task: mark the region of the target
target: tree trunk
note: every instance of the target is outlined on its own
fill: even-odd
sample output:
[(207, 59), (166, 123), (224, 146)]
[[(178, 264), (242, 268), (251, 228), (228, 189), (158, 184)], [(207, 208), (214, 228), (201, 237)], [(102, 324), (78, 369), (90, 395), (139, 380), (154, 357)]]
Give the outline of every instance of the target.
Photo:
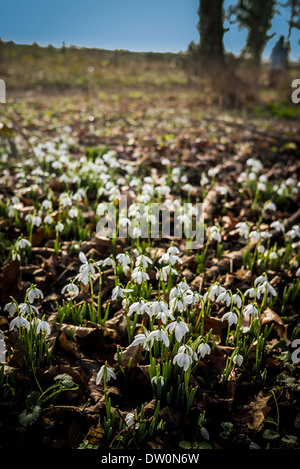
[(200, 0), (198, 12), (199, 17), (198, 28), (200, 36), (200, 49), (199, 51), (202, 58), (206, 60), (222, 62), (224, 55), (223, 37), (224, 33), (223, 23), (224, 17), (223, 0)]

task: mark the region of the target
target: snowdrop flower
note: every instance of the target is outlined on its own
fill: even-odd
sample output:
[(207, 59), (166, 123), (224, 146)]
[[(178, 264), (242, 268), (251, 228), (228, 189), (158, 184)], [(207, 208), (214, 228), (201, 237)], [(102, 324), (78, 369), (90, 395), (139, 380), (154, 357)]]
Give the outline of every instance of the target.
[(286, 234), (288, 238), (295, 239), (296, 237), (300, 237), (300, 226), (298, 225), (294, 225), (291, 230), (289, 230)]
[(96, 379), (96, 385), (100, 384), (104, 376), (105, 373), (106, 375), (106, 382), (108, 382), (111, 378), (116, 379), (116, 376), (113, 368), (110, 368), (105, 365), (102, 365), (102, 366), (97, 374)]
[(228, 188), (225, 186), (217, 186), (216, 189), (216, 191), (222, 195), (226, 195), (228, 192)]
[(8, 311), (8, 313), (11, 317), (12, 316), (16, 313), (17, 309), (17, 307), (15, 303), (14, 302), (11, 302), (7, 303), (4, 307), (4, 311)]
[(226, 304), (227, 308), (231, 303), (231, 296), (229, 292), (227, 291), (220, 293), (216, 299), (216, 302), (222, 301)]
[(179, 257), (168, 252), (166, 252), (166, 253), (162, 255), (158, 262), (160, 263), (164, 262), (173, 265), (178, 262), (178, 263), (182, 263), (182, 261)]
[(237, 324), (238, 320), (238, 317), (236, 313), (230, 311), (230, 312), (225, 313), (222, 317), (222, 321), (226, 320), (224, 319), (228, 320), (229, 327), (230, 326), (233, 324)]
[(251, 315), (255, 317), (259, 316), (258, 315), (258, 309), (252, 304), (248, 304), (244, 309), (244, 315), (247, 317)]
[(210, 289), (205, 294), (203, 298), (205, 299), (208, 297), (211, 301), (215, 301), (215, 298), (219, 296), (221, 293), (226, 292), (226, 289), (218, 284), (215, 284), (210, 287)]
[(30, 247), (31, 245), (30, 241), (26, 239), (22, 238), (18, 240), (16, 244), (16, 249), (18, 250), (23, 249), (27, 246)]
[(250, 288), (246, 290), (244, 294), (245, 297), (249, 296), (250, 298), (254, 298), (256, 294), (258, 299), (260, 298), (260, 292), (258, 292), (256, 288)]
[(178, 255), (180, 253), (179, 249), (175, 246), (171, 246), (167, 249), (167, 253), (171, 254), (172, 255)]
[(149, 334), (145, 329), (145, 333), (140, 333), (136, 335), (131, 345), (134, 346), (140, 345), (140, 344), (147, 350), (149, 350), (149, 344), (146, 343), (146, 340)]
[(247, 223), (245, 222), (238, 222), (236, 225), (235, 230), (239, 235), (245, 238), (248, 238), (249, 231), (249, 227)]
[(135, 239), (141, 236), (142, 232), (142, 230), (138, 227), (134, 227), (133, 231), (132, 232), (132, 237)]
[(34, 306), (30, 304), (26, 303), (20, 303), (19, 306), (19, 310), (21, 314), (30, 314), (34, 313), (38, 314), (38, 309)]
[(80, 266), (82, 267), (80, 270), (79, 274), (75, 277), (76, 279), (77, 280), (85, 285), (86, 285), (89, 283), (90, 279), (95, 280), (94, 273), (95, 275), (95, 270), (93, 266), (90, 264), (85, 265), (87, 266)]
[(152, 347), (154, 340), (161, 341), (162, 341), (167, 348), (169, 345), (169, 339), (167, 333), (162, 329), (158, 329), (149, 333), (145, 340), (145, 344), (151, 343), (151, 347)]
[(171, 289), (170, 295), (170, 299), (174, 298), (176, 296), (187, 294), (191, 294), (193, 293), (189, 286), (186, 282), (183, 281), (179, 283), (176, 286)]
[(189, 325), (183, 321), (175, 321), (171, 323), (170, 323), (166, 326), (166, 330), (168, 330), (168, 332), (172, 333), (174, 332), (176, 340), (179, 342), (181, 341), (184, 336), (189, 330)]
[(270, 227), (275, 229), (275, 230), (279, 232), (284, 230), (284, 226), (281, 222), (277, 220), (277, 221), (272, 222), (270, 225)]
[(59, 222), (56, 226), (55, 228), (57, 232), (62, 232), (64, 228), (64, 227), (63, 223)]
[(275, 211), (276, 211), (276, 204), (270, 201), (269, 201), (265, 203), (264, 206), (264, 210)]
[(103, 267), (112, 266), (114, 265), (113, 259), (110, 257), (108, 257), (102, 261), (95, 262), (97, 263), (95, 264), (102, 265)]
[(221, 243), (222, 239), (220, 232), (218, 227), (214, 226), (210, 228), (209, 233), (209, 238), (210, 240), (214, 240), (220, 243)]
[(249, 166), (251, 166), (253, 172), (258, 173), (263, 167), (262, 163), (258, 159), (254, 158), (249, 158), (246, 163)]
[(76, 218), (78, 216), (78, 212), (77, 208), (74, 207), (70, 209), (68, 213), (70, 218)]
[(300, 269), (299, 267), (295, 273), (296, 276), (299, 277), (300, 277)]
[(38, 215), (34, 215), (33, 217), (32, 215), (31, 222), (33, 226), (35, 226), (39, 227), (41, 225), (42, 221), (41, 217)]
[(44, 223), (47, 224), (51, 225), (53, 222), (53, 218), (49, 215), (48, 215), (44, 217)]
[[(131, 426), (132, 425), (135, 423), (135, 415), (132, 413), (130, 412), (126, 414), (125, 418), (125, 422), (127, 426)], [(136, 423), (135, 428), (136, 430), (139, 426), (139, 423)]]
[(27, 289), (28, 294), (27, 298), (28, 298), (29, 303), (33, 303), (34, 300), (38, 298), (39, 298), (43, 299), (44, 297), (43, 292), (39, 289), (36, 287), (31, 288)]
[(238, 294), (234, 294), (232, 297), (233, 302), (237, 305), (237, 308), (241, 308), (242, 304), (242, 300), (240, 296)]
[(143, 300), (142, 300), (138, 302), (134, 302), (130, 307), (127, 315), (130, 316), (134, 313), (142, 315), (142, 314), (147, 313), (150, 317), (152, 314), (149, 303), (147, 303)]
[(128, 265), (131, 263), (131, 260), (128, 254), (122, 253), (121, 253), (116, 256), (117, 261), (122, 265), (124, 271), (129, 269)]
[(258, 291), (260, 291), (262, 293), (270, 293), (273, 297), (277, 296), (276, 290), (274, 288), (267, 280), (258, 287)]
[(156, 275), (156, 279), (166, 282), (168, 279), (168, 275), (178, 275), (178, 274), (177, 270), (171, 267), (171, 265), (168, 265), (157, 271)]
[(167, 166), (171, 164), (170, 160), (164, 157), (164, 158), (161, 159), (161, 163), (162, 165)]
[(51, 331), (50, 325), (45, 321), (41, 320), (43, 321), (39, 321), (39, 324), (37, 325), (36, 332), (37, 334), (42, 331), (45, 332), (46, 335), (50, 335)]
[(20, 328), (21, 327), (25, 327), (29, 330), (30, 329), (30, 325), (29, 321), (24, 318), (25, 317), (21, 316), (22, 315), (18, 316), (10, 322), (9, 328), (10, 332), (14, 327)]
[(118, 296), (122, 298), (126, 297), (125, 296), (125, 293), (129, 293), (135, 291), (132, 289), (126, 289), (119, 287), (121, 286), (116, 286), (112, 291), (112, 300), (115, 300)]
[(193, 353), (193, 352), (190, 346), (184, 345), (180, 347), (179, 347), (177, 355), (173, 358), (173, 364), (177, 364), (180, 367), (184, 369), (186, 372), (193, 362), (193, 359), (197, 359), (197, 355)]
[(149, 263), (150, 266), (152, 264), (152, 260), (147, 256), (142, 254), (137, 257), (135, 265), (138, 267), (139, 267), (142, 263), (143, 267), (147, 268)]
[(274, 260), (278, 258), (278, 254), (274, 251), (272, 251), (269, 255), (269, 259), (270, 259)]
[(197, 351), (201, 356), (203, 358), (206, 356), (204, 355), (210, 354), (211, 350), (211, 347), (206, 343), (201, 343), (198, 348)]
[(243, 362), (243, 356), (239, 354), (236, 354), (233, 358), (233, 363), (239, 366), (241, 366)]
[(52, 202), (50, 200), (46, 199), (44, 201), (43, 199), (42, 206), (45, 210), (47, 210), (51, 209), (52, 205)]
[(156, 318), (157, 320), (161, 320), (163, 324), (166, 324), (167, 320), (168, 319), (172, 320), (176, 319), (174, 317), (169, 310), (165, 311), (162, 311), (156, 314)]
[(150, 279), (149, 275), (141, 269), (137, 267), (132, 271), (132, 272), (131, 276), (133, 281), (136, 283), (140, 284), (144, 281), (146, 281)]
[(263, 283), (267, 281), (267, 280), (266, 276), (262, 275), (258, 277), (254, 280), (254, 285), (262, 284)]
[(254, 243), (255, 241), (255, 243), (259, 241), (260, 237), (260, 234), (256, 231), (252, 231), (249, 233), (249, 237)]
[(62, 288), (61, 293), (63, 294), (67, 291), (70, 295), (74, 295), (74, 296), (78, 294), (79, 293), (79, 289), (78, 286), (73, 283), (69, 283)]
[(151, 382), (155, 384), (156, 386), (158, 383), (159, 381), (162, 388), (163, 387), (165, 382), (164, 381), (163, 377), (162, 376), (156, 377), (158, 376), (154, 376), (151, 380)]
[(153, 313), (154, 314), (158, 314), (162, 312), (166, 312), (168, 311), (168, 307), (166, 303), (164, 301), (160, 300), (161, 301), (155, 301), (151, 303), (151, 310)]
[(257, 186), (257, 190), (262, 191), (260, 192), (265, 192), (267, 188), (266, 184), (260, 181), (261, 182), (258, 182)]

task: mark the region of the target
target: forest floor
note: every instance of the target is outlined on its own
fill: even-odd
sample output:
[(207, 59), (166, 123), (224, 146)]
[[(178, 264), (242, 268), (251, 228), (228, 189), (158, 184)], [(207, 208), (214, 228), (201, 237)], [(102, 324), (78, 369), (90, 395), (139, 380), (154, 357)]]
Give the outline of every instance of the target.
[[(7, 351), (0, 367), (0, 448), (5, 449), (35, 449), (120, 448), (143, 449), (262, 448), (299, 449), (300, 424), (299, 387), (300, 300), (299, 127), (298, 107), (279, 101), (250, 110), (226, 110), (207, 104), (207, 97), (195, 87), (170, 86), (156, 89), (127, 87), (85, 91), (15, 90), (1, 109), (0, 183), (0, 227), (1, 287), (0, 344)], [(189, 249), (184, 238), (175, 237), (172, 231), (168, 237), (104, 237), (97, 234), (105, 201), (112, 203), (121, 222), (126, 217), (118, 211), (121, 195), (128, 196), (128, 221), (145, 219), (156, 202), (170, 210), (172, 221), (177, 206), (203, 204), (204, 244), (197, 249)]]

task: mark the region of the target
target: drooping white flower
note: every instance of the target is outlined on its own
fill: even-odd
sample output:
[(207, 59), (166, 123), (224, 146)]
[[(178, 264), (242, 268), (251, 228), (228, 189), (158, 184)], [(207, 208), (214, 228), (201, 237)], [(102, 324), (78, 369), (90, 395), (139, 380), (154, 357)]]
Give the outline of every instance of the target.
[(242, 304), (242, 299), (238, 294), (234, 294), (232, 297), (233, 302), (237, 305), (237, 308), (241, 308)]
[(11, 302), (7, 303), (4, 307), (4, 311), (8, 311), (9, 315), (12, 316), (16, 313), (17, 309), (17, 307), (15, 303), (14, 302)]
[(61, 293), (64, 294), (66, 292), (70, 294), (70, 295), (74, 295), (74, 296), (78, 294), (79, 293), (79, 289), (78, 286), (73, 283), (69, 283), (62, 288)]
[(150, 304), (145, 302), (145, 300), (139, 300), (141, 301), (134, 302), (130, 307), (127, 315), (130, 316), (134, 313), (142, 315), (142, 314), (147, 313), (150, 317), (152, 314), (150, 307)]
[(246, 317), (251, 315), (255, 317), (259, 316), (258, 315), (258, 309), (252, 304), (248, 304), (244, 309), (244, 314)]
[(226, 304), (227, 308), (231, 303), (231, 296), (229, 292), (227, 291), (226, 291), (219, 294), (215, 301), (217, 302), (222, 301)]
[(44, 218), (44, 223), (47, 224), (51, 225), (53, 222), (53, 217), (52, 219), (51, 215), (46, 215)]
[[(133, 426), (135, 422), (135, 417), (134, 413), (130, 412), (128, 412), (125, 417), (125, 422), (127, 426)], [(137, 429), (139, 427), (139, 423), (136, 423), (136, 425), (134, 427)]]
[(171, 255), (178, 255), (180, 253), (179, 249), (175, 246), (171, 246), (167, 249), (167, 253), (169, 253)]
[(90, 279), (94, 280), (95, 279), (94, 274), (95, 274), (95, 270), (92, 264), (86, 263), (88, 264), (85, 264), (80, 267), (80, 271), (75, 278), (79, 281), (85, 285), (86, 285), (89, 283)]
[(39, 289), (36, 287), (32, 287), (34, 288), (30, 288), (26, 291), (28, 291), (28, 293), (27, 297), (29, 302), (32, 303), (33, 303), (35, 299), (39, 298), (43, 299), (44, 297), (43, 292)]
[(106, 366), (107, 365), (102, 365), (96, 377), (96, 385), (100, 384), (106, 373), (106, 382), (108, 382), (112, 377), (112, 379), (116, 379), (116, 376), (114, 372), (114, 369)]
[(229, 326), (231, 326), (233, 324), (237, 324), (238, 320), (238, 317), (236, 313), (230, 311), (230, 312), (225, 313), (222, 317), (222, 321), (226, 320), (224, 319), (228, 320)]
[(216, 226), (212, 226), (209, 231), (209, 238), (210, 240), (214, 240), (220, 243), (221, 243), (222, 239), (219, 228)]
[(168, 266), (165, 266), (161, 269), (157, 271), (156, 275), (156, 279), (166, 282), (168, 279), (168, 275), (178, 275), (178, 274), (177, 270), (171, 267), (171, 265), (166, 265)]
[(261, 295), (261, 292), (257, 290), (259, 289), (254, 288), (250, 288), (246, 290), (244, 294), (245, 297), (249, 296), (250, 298), (254, 298), (256, 294), (257, 299), (259, 299)]
[(146, 268), (150, 265), (152, 264), (152, 260), (147, 256), (143, 254), (137, 257), (135, 265), (138, 267), (141, 265)]
[(272, 211), (276, 211), (276, 204), (271, 201), (269, 201), (264, 204), (264, 209), (267, 210)]
[(273, 286), (267, 281), (265, 281), (258, 287), (258, 291), (259, 291), (264, 294), (265, 293), (270, 293), (273, 297), (277, 296), (277, 293)]
[(237, 354), (233, 357), (232, 361), (233, 359), (233, 363), (239, 366), (241, 366), (243, 362), (243, 356), (239, 354)]
[(169, 253), (169, 252), (165, 252), (161, 257), (158, 262), (161, 263), (167, 263), (171, 265), (173, 265), (177, 263), (182, 263), (182, 260), (177, 256)]
[(151, 380), (151, 382), (157, 385), (158, 383), (159, 382), (162, 388), (164, 385), (164, 380), (162, 376), (154, 376)]
[(30, 314), (34, 313), (38, 314), (38, 309), (34, 306), (32, 304), (24, 303), (20, 303), (19, 306), (19, 310), (21, 314)]
[(16, 245), (16, 249), (18, 250), (23, 249), (27, 246), (30, 247), (31, 245), (30, 241), (26, 239), (22, 238), (21, 238), (17, 241)]
[(40, 321), (38, 325), (37, 324), (36, 332), (37, 334), (42, 331), (45, 332), (46, 335), (50, 335), (51, 331), (51, 328), (48, 322), (46, 321)]
[(215, 284), (211, 286), (204, 296), (204, 300), (205, 299), (208, 297), (210, 300), (215, 301), (215, 298), (219, 296), (221, 293), (226, 292), (226, 289), (218, 284)]
[(148, 349), (148, 344), (145, 343), (146, 339), (148, 335), (148, 333), (144, 332), (146, 333), (140, 333), (136, 335), (131, 345), (134, 346), (141, 344), (144, 348)]
[(245, 222), (238, 222), (236, 225), (235, 229), (237, 233), (241, 236), (245, 238), (248, 238), (249, 231), (249, 227), (247, 223)]
[(210, 354), (211, 350), (211, 347), (206, 343), (201, 343), (198, 348), (197, 351), (201, 356), (203, 358), (206, 356), (204, 355)]
[(154, 301), (150, 303), (151, 310), (155, 315), (160, 313), (163, 312), (167, 312), (168, 310), (168, 306), (165, 301), (159, 300), (161, 301)]
[(169, 339), (167, 333), (167, 332), (162, 329), (157, 329), (150, 332), (145, 341), (145, 344), (151, 344), (151, 348), (154, 340), (158, 341), (162, 341), (167, 348), (169, 345)]
[(132, 289), (126, 289), (119, 286), (116, 286), (112, 291), (112, 300), (114, 300), (118, 297), (123, 298), (125, 297), (125, 293), (129, 293), (135, 291)]
[(10, 322), (9, 328), (10, 332), (14, 327), (20, 328), (21, 327), (26, 327), (29, 331), (30, 327), (30, 324), (28, 320), (23, 317), (24, 316), (19, 315)]
[(278, 256), (277, 252), (273, 251), (269, 254), (269, 259), (270, 259), (274, 260), (278, 258)]
[(260, 239), (260, 233), (256, 231), (251, 231), (249, 234), (249, 238), (255, 243), (257, 243)]
[(136, 283), (140, 284), (144, 281), (146, 281), (150, 279), (150, 278), (147, 272), (143, 271), (141, 268), (137, 267), (132, 271), (132, 280)]
[(192, 365), (193, 361), (193, 359), (197, 359), (197, 355), (193, 352), (190, 346), (184, 345), (180, 347), (179, 346), (178, 352), (173, 359), (173, 364), (177, 364), (180, 367), (184, 369), (184, 371), (187, 371), (190, 366)]
[(262, 284), (262, 283), (266, 282), (267, 279), (265, 275), (261, 275), (257, 277), (254, 281), (254, 285)]
[(175, 321), (170, 323), (166, 326), (166, 330), (167, 330), (171, 333), (175, 332), (174, 333), (175, 337), (178, 342), (180, 342), (184, 336), (189, 330), (189, 326), (186, 322), (182, 321)]
[(270, 224), (270, 227), (275, 229), (275, 230), (279, 232), (284, 230), (284, 226), (283, 223), (278, 220), (274, 221)]
[(59, 222), (58, 224), (57, 222), (56, 228), (55, 226), (56, 231), (61, 233), (64, 229), (64, 227), (63, 223)]

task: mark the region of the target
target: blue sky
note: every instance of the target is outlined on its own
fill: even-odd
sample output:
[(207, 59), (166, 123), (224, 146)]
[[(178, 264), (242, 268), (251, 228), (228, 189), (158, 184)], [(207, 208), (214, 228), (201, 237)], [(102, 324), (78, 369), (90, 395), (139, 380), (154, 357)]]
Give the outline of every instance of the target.
[[(0, 31), (1, 38), (6, 41), (12, 40), (20, 44), (30, 44), (35, 41), (42, 46), (50, 44), (59, 48), (64, 40), (67, 46), (71, 44), (84, 47), (96, 47), (113, 50), (118, 49), (124, 49), (136, 51), (167, 51), (176, 52), (186, 49), (190, 41), (199, 42), (199, 36), (196, 26), (198, 20), (197, 11), (200, 0), (20, 0), (10, 0), (1, 4)], [(247, 32), (243, 30), (239, 31), (237, 26), (231, 26), (230, 31), (224, 35), (224, 43), (226, 50), (238, 54), (245, 43)], [(287, 34), (288, 28), (286, 20), (289, 12), (281, 8), (281, 13), (274, 16), (271, 32), (275, 32), (276, 36), (268, 43), (263, 56), (268, 59), (271, 50), (280, 34)], [(290, 56), (293, 60), (300, 58), (299, 31), (294, 31), (291, 40), (292, 50)], [(236, 2), (225, 0), (225, 7)]]

